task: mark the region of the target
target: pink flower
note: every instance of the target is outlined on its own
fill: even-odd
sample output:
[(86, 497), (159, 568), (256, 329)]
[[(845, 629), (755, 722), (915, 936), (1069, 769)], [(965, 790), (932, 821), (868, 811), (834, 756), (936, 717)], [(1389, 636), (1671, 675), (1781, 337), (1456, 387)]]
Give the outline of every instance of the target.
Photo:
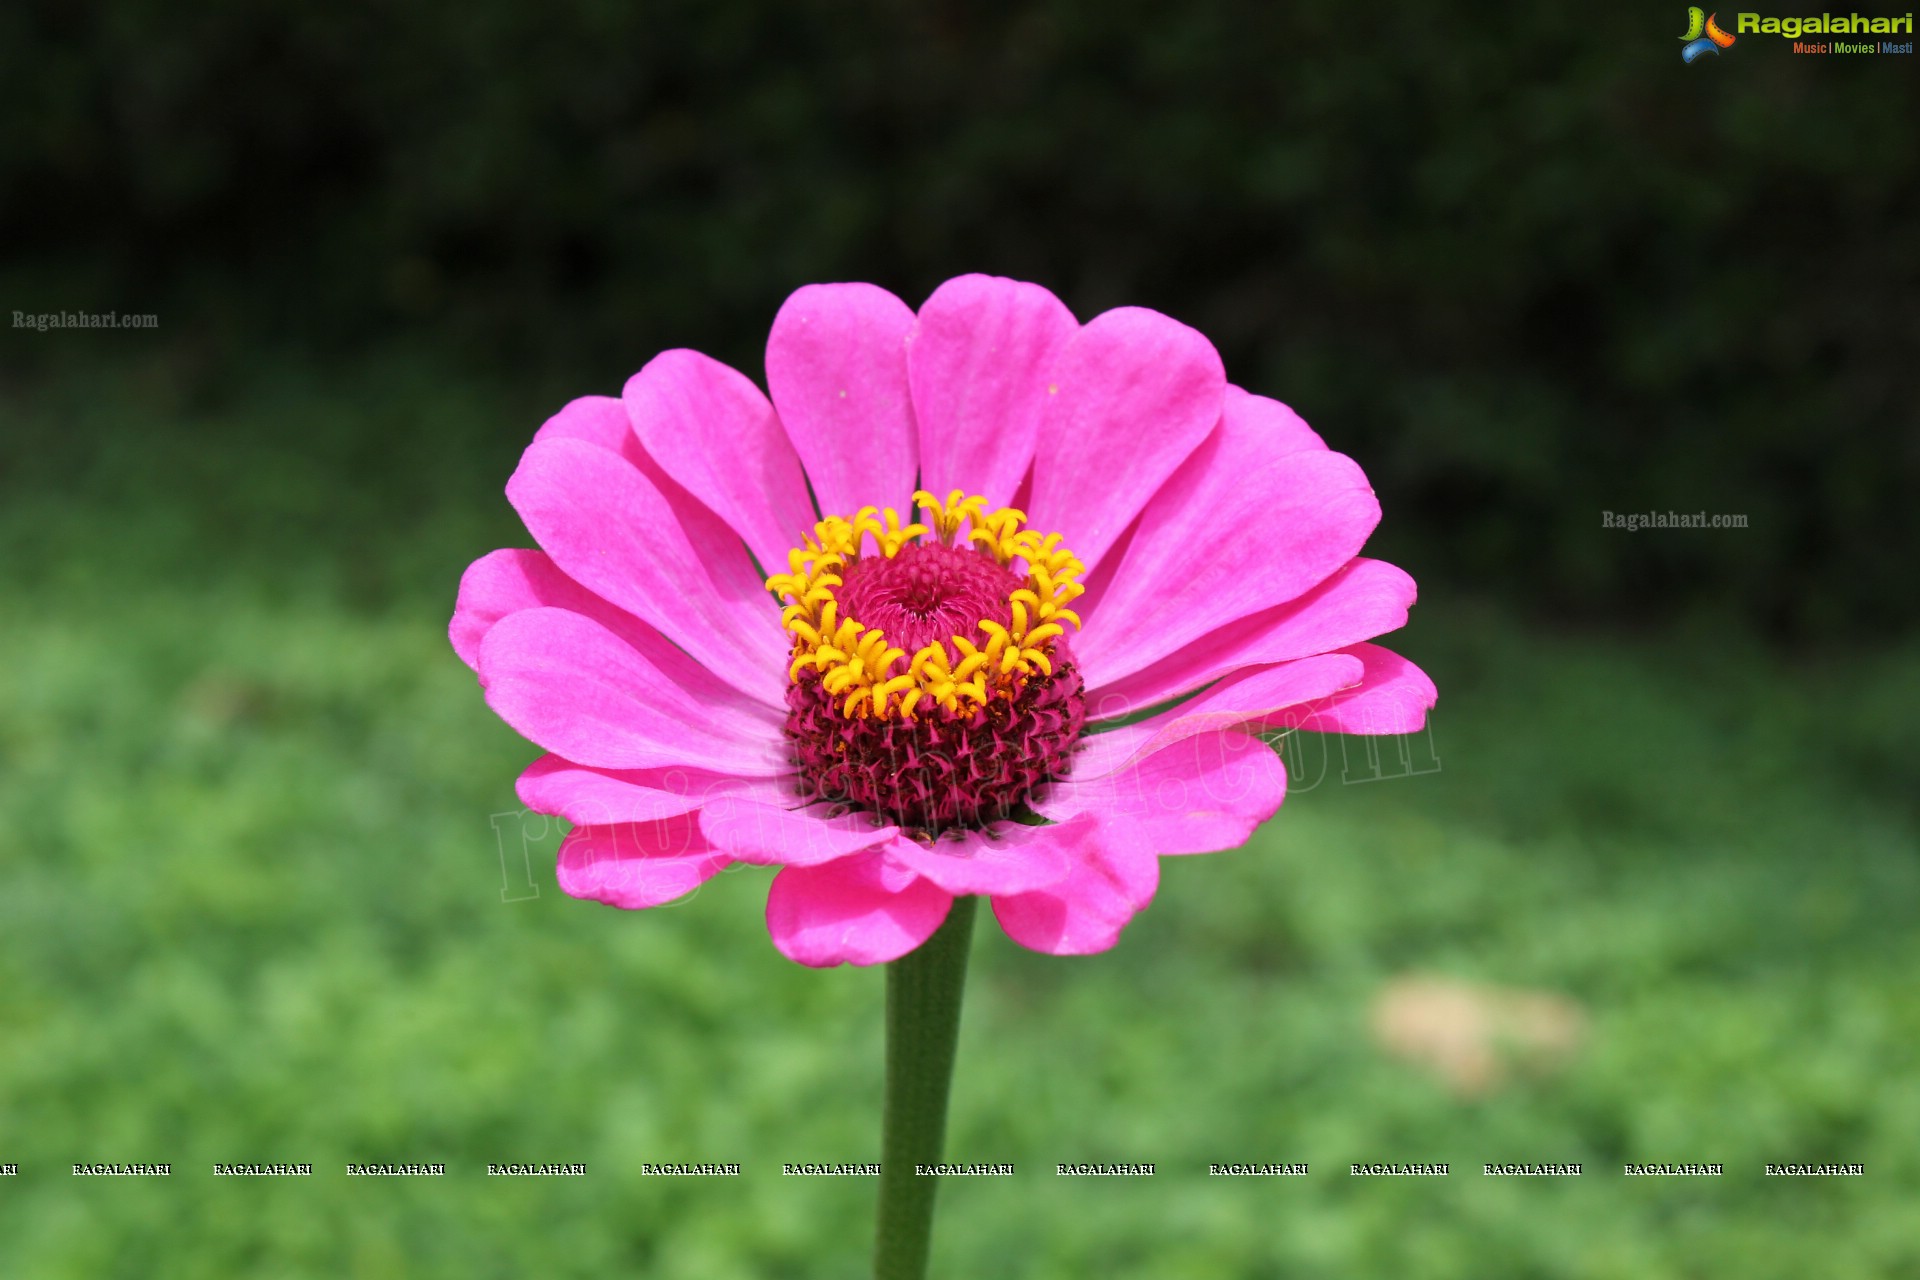
[[(1287, 726), (1359, 734), (1417, 730), (1436, 692), (1414, 665), (1367, 640), (1404, 624), (1416, 587), (1401, 569), (1357, 555), (1381, 514), (1364, 474), (1284, 405), (1228, 385), (1216, 351), (1198, 332), (1147, 309), (1115, 309), (1082, 324), (1038, 285), (973, 275), (944, 283), (918, 312), (871, 284), (803, 287), (775, 317), (766, 360), (771, 402), (749, 378), (692, 350), (665, 351), (627, 382), (623, 396), (572, 401), (539, 430), (506, 490), (542, 550), (496, 550), (465, 572), (449, 636), (498, 715), (547, 752), (518, 781), (523, 803), (574, 823), (559, 852), (558, 880), (568, 894), (635, 909), (676, 899), (733, 862), (776, 865), (766, 916), (776, 947), (804, 965), (880, 964), (914, 949), (939, 926), (956, 894), (987, 895), (1005, 932), (1033, 950), (1073, 955), (1105, 950), (1157, 890), (1159, 856), (1235, 848), (1282, 804), (1286, 773), (1259, 733)], [(1184, 696), (1171, 708), (1114, 728), (1111, 723)]]

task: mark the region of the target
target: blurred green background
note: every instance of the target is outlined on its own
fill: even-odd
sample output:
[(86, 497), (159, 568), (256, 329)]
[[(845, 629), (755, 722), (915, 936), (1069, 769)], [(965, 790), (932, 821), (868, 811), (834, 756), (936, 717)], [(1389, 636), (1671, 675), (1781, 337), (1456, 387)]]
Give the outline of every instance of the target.
[[(1920, 348), (1920, 65), (1794, 56), (1769, 36), (1683, 67), (1680, 7), (1037, 4), (1014, 16), (951, 5), (602, 4), (65, 6), (32, 0), (0, 11), (0, 310), (154, 312), (157, 330), (0, 330), (0, 1163), (0, 1276), (852, 1276), (865, 1264), (872, 1185), (780, 1178), (781, 1159), (870, 1159), (876, 1146), (882, 974), (792, 967), (765, 940), (763, 871), (724, 875), (683, 905), (635, 917), (564, 898), (551, 883), (557, 829), (519, 814), (511, 779), (535, 751), (492, 717), (443, 638), (459, 571), (483, 551), (528, 542), (499, 491), (537, 423), (573, 394), (610, 391), (659, 348), (696, 345), (757, 375), (767, 322), (796, 285), (870, 278), (917, 304), (944, 277), (978, 269), (1046, 282), (1084, 317), (1129, 302), (1163, 309), (1213, 336), (1236, 383), (1286, 400), (1369, 471), (1388, 514), (1371, 548), (1422, 582), (1413, 626), (1393, 639), (1442, 689), (1419, 775), (1344, 785), (1341, 739), (1294, 740), (1295, 793), (1244, 852), (1178, 861), (1117, 951), (1077, 962), (1027, 955), (983, 923), (962, 1043), (951, 1151), (1037, 1172), (944, 1188), (935, 1267), (948, 1276), (1918, 1277), (1920, 857), (1914, 351)], [(1410, 974), (1554, 994), (1585, 1028), (1562, 1052), (1471, 1087), (1382, 1046), (1380, 1000)], [(1604, 531), (1602, 510), (1745, 513), (1743, 531)], [(1156, 1159), (1152, 1182), (1055, 1180), (1053, 1160)], [(1308, 1159), (1310, 1179), (1232, 1182), (1199, 1171), (1224, 1159)], [(445, 1160), (443, 1181), (347, 1180), (345, 1160)], [(1447, 1181), (1348, 1179), (1351, 1160), (1452, 1160)], [(1483, 1179), (1484, 1161), (1584, 1160), (1579, 1181)], [(172, 1180), (72, 1179), (76, 1160), (172, 1160)], [(587, 1161), (580, 1181), (488, 1180), (485, 1161)], [(1864, 1161), (1861, 1180), (1764, 1179), (1765, 1160)], [(305, 1181), (212, 1179), (212, 1161), (313, 1161)], [(1621, 1179), (1625, 1161), (1724, 1161), (1720, 1180)], [(741, 1160), (740, 1180), (649, 1180), (640, 1162)]]

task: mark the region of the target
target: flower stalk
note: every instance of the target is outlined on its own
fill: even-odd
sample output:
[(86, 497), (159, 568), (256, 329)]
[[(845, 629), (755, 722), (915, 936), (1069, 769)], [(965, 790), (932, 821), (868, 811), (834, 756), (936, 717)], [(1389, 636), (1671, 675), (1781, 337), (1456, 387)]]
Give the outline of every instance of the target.
[(941, 1162), (948, 1104), (977, 897), (955, 897), (945, 921), (924, 945), (887, 965), (885, 1094), (883, 1108), (882, 1158), (874, 1263), (875, 1280), (925, 1280), (938, 1177), (917, 1175), (916, 1166)]

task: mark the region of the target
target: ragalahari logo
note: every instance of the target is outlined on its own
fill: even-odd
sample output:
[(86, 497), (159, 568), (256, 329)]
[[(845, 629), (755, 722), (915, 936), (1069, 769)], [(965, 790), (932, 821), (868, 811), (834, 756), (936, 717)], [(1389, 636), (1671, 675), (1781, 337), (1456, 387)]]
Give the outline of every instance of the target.
[(1716, 20), (1717, 14), (1707, 15), (1700, 7), (1688, 7), (1688, 29), (1680, 38), (1684, 43), (1681, 55), (1685, 63), (1690, 64), (1706, 53), (1717, 54), (1719, 49), (1731, 46), (1736, 38), (1718, 26)]

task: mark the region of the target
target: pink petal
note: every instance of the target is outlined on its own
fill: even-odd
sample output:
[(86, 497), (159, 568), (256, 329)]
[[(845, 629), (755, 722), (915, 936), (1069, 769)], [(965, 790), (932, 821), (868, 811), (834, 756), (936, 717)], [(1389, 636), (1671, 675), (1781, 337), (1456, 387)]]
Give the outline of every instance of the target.
[(677, 685), (704, 702), (760, 704), (719, 679), (652, 628), (566, 577), (545, 553), (533, 550), (507, 549), (491, 553), (472, 564), (463, 579), (450, 632), (456, 651), (479, 673), (480, 650), (485, 634), (502, 618), (528, 609), (556, 607), (586, 616), (611, 631)]
[(1385, 735), (1415, 732), (1424, 727), (1427, 711), (1437, 703), (1437, 691), (1431, 679), (1409, 660), (1376, 644), (1355, 644), (1343, 651), (1363, 661), (1365, 671), (1358, 686), (1306, 705), (1289, 708), (1272, 721), (1274, 725), (1318, 731), (1363, 735)]
[(1129, 920), (1150, 902), (1158, 887), (1159, 863), (1143, 832), (1131, 824), (1086, 814), (1052, 829), (1068, 854), (1072, 867), (1066, 880), (1044, 890), (992, 898), (995, 915), (1008, 937), (1031, 950), (1056, 955), (1090, 954), (1110, 949)]
[(1081, 580), (1085, 588), (1084, 593), (1077, 597), (1072, 607), (1081, 619), (1094, 617), (1111, 585), (1116, 572), (1123, 561), (1139, 523), (1137, 515), (1102, 558)]
[(815, 867), (785, 867), (774, 879), (767, 902), (767, 926), (777, 948), (791, 960), (817, 968), (841, 964), (870, 965), (889, 962), (919, 946), (941, 925), (951, 905), (952, 896), (921, 878), (895, 884), (884, 872), (882, 856), (875, 850)]
[(923, 304), (908, 350), (908, 368), (918, 433), (921, 486), (943, 498), (953, 487), (986, 497), (989, 508), (1009, 505), (1032, 460), (1050, 378), (1060, 354), (1078, 326), (1065, 305), (1039, 285), (981, 275), (967, 275), (946, 282)]
[(1007, 822), (989, 832), (969, 831), (957, 839), (942, 839), (930, 848), (908, 837), (893, 841), (886, 850), (888, 861), (912, 871), (951, 894), (1013, 894), (1057, 884), (1069, 874), (1069, 856), (1058, 833), (1064, 828), (1049, 826), (1029, 826)]
[(625, 385), (624, 401), (635, 434), (661, 468), (742, 537), (768, 574), (787, 570), (787, 554), (816, 523), (800, 463), (770, 403), (750, 378), (694, 350), (670, 350), (654, 358)]
[(917, 468), (917, 436), (907, 378), (906, 341), (915, 321), (912, 311), (894, 295), (867, 283), (807, 285), (788, 298), (774, 321), (766, 353), (767, 374), (773, 402), (810, 481), (821, 513), (851, 516), (862, 506), (895, 506), (906, 516)]
[(487, 631), (503, 617), (525, 609), (554, 606), (589, 616), (637, 646), (643, 646), (642, 633), (657, 637), (657, 632), (565, 576), (543, 551), (521, 549), (501, 549), (475, 560), (462, 577), (448, 636), (459, 658), (477, 672), (481, 643)]
[(576, 440), (618, 454), (642, 473), (669, 503), (696, 549), (726, 551), (750, 531), (753, 551), (784, 566), (786, 553), (815, 521), (798, 462), (765, 397), (749, 379), (695, 351), (677, 350), (663, 353), (629, 381), (623, 399), (592, 395), (572, 401), (538, 430), (534, 441)]
[(773, 600), (737, 537), (682, 493), (677, 503), (640, 469), (606, 450), (573, 439), (530, 444), (507, 488), (508, 497), (540, 543), (569, 577), (653, 626), (723, 680), (773, 706), (784, 707), (787, 647)]
[(1404, 626), (1417, 593), (1414, 580), (1395, 565), (1358, 556), (1306, 594), (1225, 625), (1142, 670), (1110, 682), (1089, 693), (1089, 713), (1099, 720), (1125, 717), (1198, 688), (1244, 667), (1277, 663), (1338, 649)]
[(1354, 557), (1380, 519), (1380, 506), (1361, 469), (1345, 455), (1314, 449), (1278, 453), (1256, 411), (1258, 397), (1231, 396), (1218, 428), (1198, 447), (1148, 505), (1109, 588), (1089, 615), (1074, 647), (1090, 690), (1147, 668), (1219, 628), (1306, 593)]
[(1083, 781), (1105, 776), (1185, 739), (1207, 733), (1245, 729), (1253, 732), (1278, 725), (1283, 710), (1325, 698), (1359, 683), (1364, 670), (1362, 659), (1349, 653), (1318, 655), (1272, 666), (1243, 669), (1192, 698), (1140, 723), (1086, 736), (1073, 761), (1069, 777)]
[(627, 409), (621, 399), (604, 396), (586, 396), (571, 401), (547, 421), (534, 436), (535, 441), (570, 439), (592, 444), (620, 455), (636, 466), (644, 466), (647, 461), (646, 451), (633, 430)]
[(1326, 443), (1297, 413), (1284, 403), (1250, 393), (1239, 387), (1230, 385), (1226, 390), (1223, 411), (1252, 422), (1267, 442), (1271, 453), (1276, 455), (1306, 450), (1326, 450)]
[(1275, 815), (1284, 798), (1288, 776), (1276, 752), (1263, 740), (1232, 729), (1188, 737), (1105, 776), (1083, 780), (1071, 777), (1056, 784), (1032, 806), (1043, 815), (1063, 822), (1083, 813), (1096, 813), (1139, 828), (1151, 848), (1160, 855), (1200, 853), (1240, 847), (1260, 823)]
[(744, 797), (726, 796), (709, 803), (701, 812), (701, 828), (714, 845), (738, 860), (763, 865), (811, 866), (829, 862), (890, 843), (898, 834), (898, 827), (878, 825), (867, 815), (859, 812), (828, 818), (826, 806), (799, 808), (758, 802)]
[(1067, 345), (1051, 376), (1049, 402), (1042, 416), (1034, 468), (1030, 524), (1043, 531), (1060, 531), (1065, 544), (1091, 569), (1153, 495), (1220, 420), (1225, 384), (1223, 367), (1212, 345), (1196, 331), (1150, 309), (1122, 308), (1101, 314), (1078, 331)]
[(580, 764), (607, 769), (637, 769), (682, 766), (741, 776), (772, 777), (791, 771), (780, 715), (740, 697), (725, 701), (696, 696), (598, 622), (556, 607), (520, 611), (495, 624), (481, 646), (480, 667), (488, 703), (513, 728), (542, 747)]
[(577, 827), (564, 838), (558, 854), (557, 877), (561, 889), (572, 897), (597, 901), (629, 910), (656, 906), (689, 893), (730, 863), (727, 858), (709, 848), (689, 815), (659, 821)]
[(599, 826), (638, 821), (649, 821), (694, 811), (725, 796), (740, 795), (776, 804), (787, 800), (789, 789), (781, 779), (741, 778), (684, 766), (631, 770), (597, 770), (549, 753), (533, 762), (520, 776), (515, 789), (524, 805), (537, 812), (558, 815), (579, 826)]

